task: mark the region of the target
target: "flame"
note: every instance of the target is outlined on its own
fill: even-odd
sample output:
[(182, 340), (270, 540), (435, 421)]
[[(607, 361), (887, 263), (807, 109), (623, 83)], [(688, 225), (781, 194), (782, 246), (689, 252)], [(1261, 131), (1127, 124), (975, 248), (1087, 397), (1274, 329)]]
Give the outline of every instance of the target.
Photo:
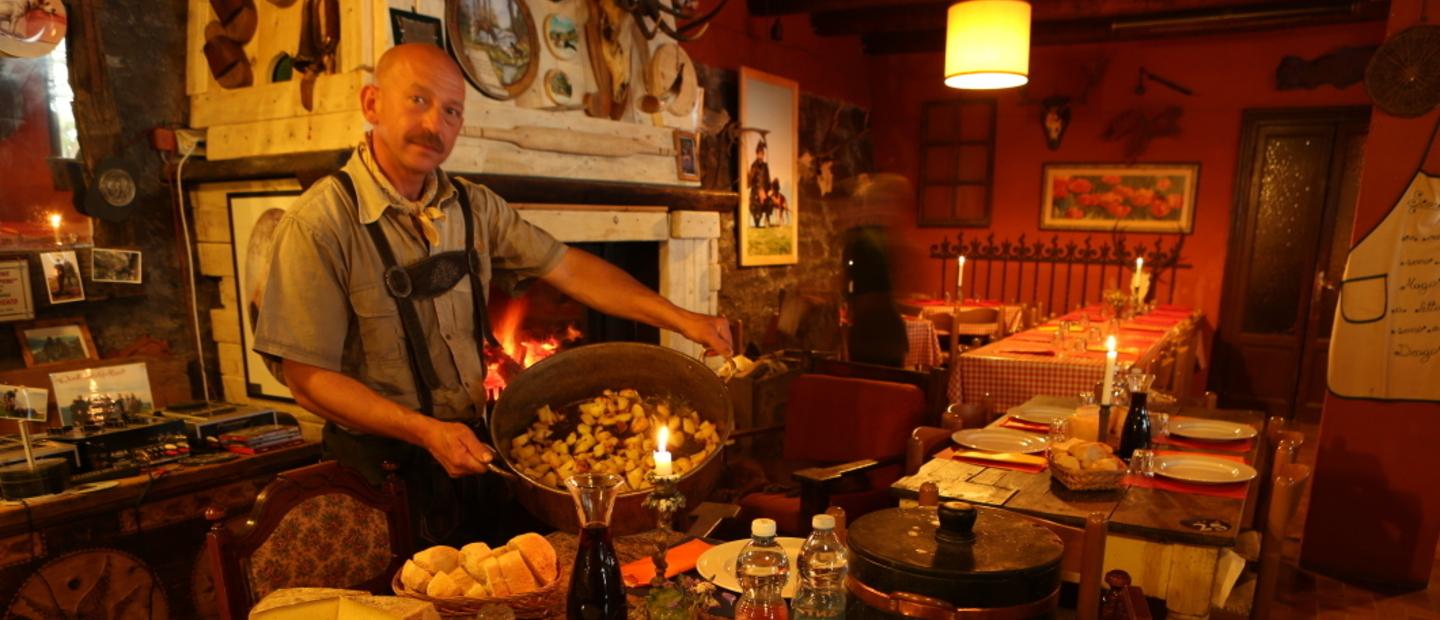
[(574, 325), (567, 325), (563, 333), (555, 334), (534, 335), (521, 328), (529, 308), (529, 295), (509, 302), (501, 314), (492, 321), (492, 330), (500, 347), (485, 347), (487, 373), (484, 385), (487, 397), (494, 401), (509, 382), (521, 371), (558, 352), (564, 344), (580, 339), (583, 335)]

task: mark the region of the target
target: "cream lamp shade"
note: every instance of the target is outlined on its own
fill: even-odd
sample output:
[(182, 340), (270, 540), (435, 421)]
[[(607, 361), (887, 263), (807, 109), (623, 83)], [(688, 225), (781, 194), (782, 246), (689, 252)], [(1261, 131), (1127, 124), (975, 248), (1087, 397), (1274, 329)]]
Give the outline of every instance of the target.
[(953, 88), (968, 89), (995, 89), (1019, 86), (1027, 83), (1031, 10), (1030, 4), (1021, 0), (967, 0), (950, 5), (948, 12), (945, 64), (945, 84)]

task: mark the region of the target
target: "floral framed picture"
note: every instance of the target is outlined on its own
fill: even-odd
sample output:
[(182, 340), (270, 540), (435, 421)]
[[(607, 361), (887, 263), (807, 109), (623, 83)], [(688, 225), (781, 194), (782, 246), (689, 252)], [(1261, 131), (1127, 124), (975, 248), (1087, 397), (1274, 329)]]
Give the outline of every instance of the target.
[(1109, 164), (1057, 164), (1044, 164), (1042, 180), (1042, 202), (1040, 228), (1048, 230), (1117, 231), (1148, 233), (1172, 233), (1187, 234), (1192, 232), (1199, 171), (1199, 163)]

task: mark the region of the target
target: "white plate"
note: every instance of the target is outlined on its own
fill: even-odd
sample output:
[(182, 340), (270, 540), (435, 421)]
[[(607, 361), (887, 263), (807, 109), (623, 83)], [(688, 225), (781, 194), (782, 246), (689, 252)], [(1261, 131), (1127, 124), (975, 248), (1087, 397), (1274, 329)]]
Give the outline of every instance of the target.
[(1242, 440), (1256, 436), (1257, 432), (1253, 426), (1218, 420), (1187, 418), (1172, 418), (1169, 422), (1169, 434), (1197, 439), (1217, 441)]
[(1012, 429), (998, 428), (957, 430), (952, 436), (953, 440), (960, 445), (975, 449), (995, 452), (1034, 453), (1044, 450), (1046, 443), (1045, 437)]
[(1068, 418), (1074, 416), (1077, 411), (1073, 408), (1039, 405), (1022, 405), (1007, 412), (1010, 416), (1024, 421), (1049, 425), (1053, 419)]
[[(735, 566), (738, 555), (749, 539), (742, 539), (722, 544), (707, 550), (697, 560), (696, 568), (701, 576), (722, 588), (737, 592), (741, 591), (735, 572)], [(798, 556), (805, 539), (790, 537), (777, 537), (777, 541), (786, 552), (789, 558), (790, 566), (788, 581), (781, 595), (787, 598), (792, 597), (797, 587)]]
[(1154, 457), (1154, 473), (1182, 481), (1207, 484), (1222, 484), (1248, 481), (1257, 476), (1257, 470), (1240, 462), (1194, 454), (1173, 454)]

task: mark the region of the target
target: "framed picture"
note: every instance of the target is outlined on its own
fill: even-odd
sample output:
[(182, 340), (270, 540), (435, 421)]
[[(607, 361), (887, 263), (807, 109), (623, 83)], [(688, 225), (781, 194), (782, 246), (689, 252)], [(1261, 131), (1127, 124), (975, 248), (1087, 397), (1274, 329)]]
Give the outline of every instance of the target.
[(742, 66), (740, 83), (741, 173), (739, 231), (740, 266), (783, 265), (798, 263), (798, 165), (799, 91), (797, 82)]
[(74, 251), (61, 251), (39, 254), (42, 269), (50, 302), (54, 304), (85, 300), (77, 258)]
[(699, 139), (696, 133), (680, 131), (674, 133), (677, 164), (677, 177), (682, 180), (700, 180), (699, 161)]
[(138, 284), (142, 283), (142, 252), (124, 250), (102, 249), (97, 248), (91, 251), (91, 280), (98, 282), (110, 282)]
[(50, 373), (58, 411), (65, 426), (77, 423), (85, 425), (103, 424), (106, 419), (115, 416), (149, 412), (155, 409), (146, 366), (143, 362), (65, 372)]
[(28, 260), (0, 261), (0, 321), (30, 320), (35, 316), (31, 285), (30, 273)]
[(16, 332), (27, 367), (36, 367), (80, 360), (98, 360), (99, 356), (85, 320), (77, 317), (73, 318), (44, 320), (19, 323), (15, 325)]
[(48, 398), (49, 390), (22, 386), (0, 385), (0, 418), (42, 422), (46, 421), (48, 410)]
[(430, 43), (444, 50), (444, 29), (439, 18), (394, 8), (390, 8), (390, 12), (394, 44), (399, 45), (409, 43)]
[(498, 100), (508, 100), (527, 91), (536, 77), (540, 63), (535, 21), (525, 0), (448, 0), (446, 22), (451, 52), (472, 85), (483, 94)]
[(1050, 230), (1116, 231), (1151, 233), (1191, 233), (1193, 226), (1199, 163), (1157, 163), (1153, 164), (1045, 164), (1043, 168), (1042, 203), (1040, 228)]
[(252, 350), (255, 326), (258, 319), (269, 270), (274, 233), (281, 218), (301, 192), (295, 191), (235, 193), (229, 195), (231, 227), (241, 321), (241, 344), (244, 352), (247, 392), (253, 396), (292, 399), (292, 395), (288, 388), (273, 376), (261, 357)]

